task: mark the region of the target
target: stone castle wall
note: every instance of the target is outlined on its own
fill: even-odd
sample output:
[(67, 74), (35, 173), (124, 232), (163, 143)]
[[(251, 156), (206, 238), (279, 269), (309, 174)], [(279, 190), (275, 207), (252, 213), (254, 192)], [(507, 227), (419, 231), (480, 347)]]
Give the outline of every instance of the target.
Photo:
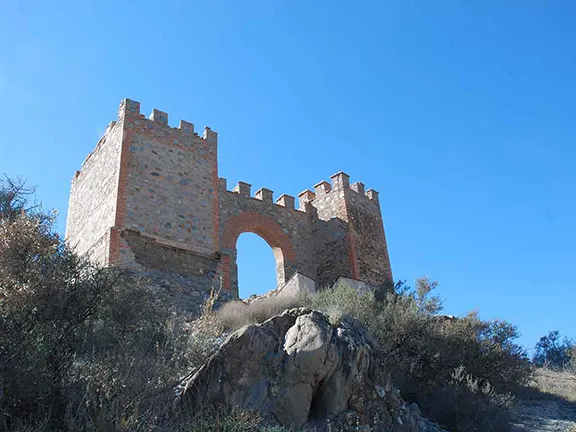
[(298, 209), (292, 196), (282, 195), (275, 201), (271, 190), (262, 187), (252, 197), (249, 183), (240, 182), (233, 190), (228, 190), (226, 179), (218, 177), (217, 150), (218, 134), (206, 127), (202, 136), (194, 132), (194, 124), (182, 121), (178, 128), (169, 127), (167, 114), (154, 109), (149, 119), (140, 113), (140, 103), (126, 99), (121, 103), (117, 121), (113, 123), (73, 180), (67, 226), (66, 239), (82, 253), (91, 252), (92, 259), (104, 265), (116, 264), (140, 271), (164, 272), (194, 279), (198, 292), (205, 293), (217, 284), (232, 296), (237, 296), (236, 240), (244, 232), (255, 232), (269, 243), (276, 258), (278, 286), (282, 285), (298, 272), (315, 281), (319, 287), (330, 285), (339, 277), (359, 279), (376, 286), (391, 286), (392, 278), (377, 193), (370, 190), (365, 192), (362, 183), (350, 184), (347, 174), (339, 173), (331, 177), (331, 183), (323, 181), (299, 195)]
[(350, 235), (356, 257), (355, 279), (367, 282), (374, 285), (378, 285), (393, 280), (390, 265), (378, 196), (377, 191), (369, 190), (364, 195), (364, 186), (360, 183), (356, 183), (348, 193), (347, 202), (348, 218), (350, 229)]
[(161, 245), (176, 248), (203, 255), (211, 255), (217, 251), (217, 160), (216, 134), (206, 128), (202, 137), (197, 135), (192, 124), (183, 121), (178, 128), (169, 128), (167, 114), (157, 110), (153, 111), (149, 119), (140, 114), (140, 104), (126, 99), (119, 109), (119, 118), (123, 120), (124, 129), (118, 205), (118, 217), (112, 236), (111, 257), (114, 262), (124, 265), (131, 265), (136, 259), (133, 249), (122, 235), (125, 229), (133, 230), (156, 241)]
[(123, 126), (117, 122), (112, 122), (108, 127), (105, 134), (98, 143), (94, 151), (88, 155), (82, 166), (81, 171), (77, 171), (72, 180), (66, 229), (66, 236), (74, 248), (81, 254), (90, 254), (95, 261), (105, 263), (109, 260), (110, 238), (110, 227), (115, 225), (116, 212)]
[(317, 259), (317, 280), (320, 287), (330, 286), (339, 277), (343, 275), (355, 277), (354, 268), (353, 253), (350, 249), (350, 243), (348, 219), (346, 207), (346, 190), (349, 186), (345, 183), (347, 176), (342, 172), (331, 177), (332, 183), (322, 181), (316, 184), (313, 192), (308, 190), (300, 194), (301, 200), (307, 201), (306, 206), (316, 214), (313, 219), (314, 235), (314, 248)]
[(226, 190), (226, 179), (220, 179), (221, 183), (220, 196), (220, 238), (221, 252), (223, 256), (222, 271), (224, 275), (231, 274), (224, 279), (224, 287), (237, 291), (236, 246), (237, 237), (244, 232), (252, 232), (257, 234), (265, 240), (272, 247), (276, 260), (278, 286), (288, 281), (296, 271), (312, 278), (316, 276), (311, 238), (311, 227), (309, 215), (294, 208), (294, 198), (284, 195), (275, 203), (273, 199), (273, 192), (267, 189), (259, 189), (252, 198), (250, 189), (251, 185), (240, 182), (233, 191)]

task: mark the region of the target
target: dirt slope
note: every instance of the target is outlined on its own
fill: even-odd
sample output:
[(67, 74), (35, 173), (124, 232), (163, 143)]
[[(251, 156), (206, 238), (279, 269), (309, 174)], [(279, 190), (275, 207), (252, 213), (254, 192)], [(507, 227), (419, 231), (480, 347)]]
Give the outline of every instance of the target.
[(524, 393), (515, 410), (515, 418), (512, 432), (522, 432), (526, 431), (537, 432), (576, 432), (576, 374), (565, 372), (557, 372), (545, 369), (541, 369), (537, 371), (534, 383)]

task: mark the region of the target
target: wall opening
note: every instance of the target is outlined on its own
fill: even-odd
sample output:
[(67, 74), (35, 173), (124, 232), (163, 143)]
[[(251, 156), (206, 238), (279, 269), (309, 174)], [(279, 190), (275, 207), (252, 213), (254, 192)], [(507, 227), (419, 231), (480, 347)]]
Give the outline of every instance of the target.
[(255, 294), (260, 295), (276, 288), (278, 283), (277, 268), (283, 272), (283, 264), (282, 253), (279, 248), (273, 248), (261, 237), (256, 234), (249, 232), (245, 232), (240, 235), (236, 243), (237, 256), (236, 260), (238, 272), (238, 294), (241, 299), (245, 299)]

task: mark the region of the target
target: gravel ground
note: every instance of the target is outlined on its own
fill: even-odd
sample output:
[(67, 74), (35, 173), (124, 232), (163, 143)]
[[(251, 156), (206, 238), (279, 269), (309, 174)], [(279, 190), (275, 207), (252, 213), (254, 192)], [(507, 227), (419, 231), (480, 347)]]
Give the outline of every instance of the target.
[(538, 401), (524, 401), (520, 402), (515, 411), (515, 420), (512, 428), (512, 432), (522, 432), (526, 431), (537, 432), (576, 432), (576, 407), (574, 404), (550, 400), (542, 400)]
[(529, 397), (520, 400), (515, 410), (515, 418), (511, 432), (523, 432), (527, 431), (536, 432), (576, 432), (576, 374), (565, 372), (558, 372), (542, 369), (537, 372), (532, 392)]

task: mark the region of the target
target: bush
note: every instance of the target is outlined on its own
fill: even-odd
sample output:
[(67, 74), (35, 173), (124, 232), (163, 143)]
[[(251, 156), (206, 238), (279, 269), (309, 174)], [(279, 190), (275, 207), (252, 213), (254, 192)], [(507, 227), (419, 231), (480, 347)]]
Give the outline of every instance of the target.
[(192, 431), (197, 432), (289, 432), (289, 430), (282, 427), (270, 427), (262, 426), (260, 417), (257, 413), (244, 411), (235, 410), (230, 412), (205, 412), (197, 415), (188, 422), (169, 426), (171, 432), (188, 432)]
[(509, 409), (512, 407), (513, 397), (496, 393), (489, 384), (481, 386), (475, 378), (465, 372), (465, 368), (459, 368), (453, 371), (450, 382), (434, 387), (425, 388), (420, 399), (426, 401), (426, 411), (437, 419), (441, 419), (444, 426), (456, 431), (509, 431), (511, 416)]
[[(482, 321), (473, 313), (463, 318), (434, 315), (441, 310), (441, 301), (432, 294), (437, 284), (426, 279), (419, 279), (414, 290), (407, 288), (401, 283), (383, 302), (377, 301), (372, 293), (361, 295), (345, 283), (306, 298), (306, 305), (322, 310), (336, 320), (343, 314), (355, 316), (365, 325), (379, 343), (382, 361), (406, 400), (418, 403), (425, 414), (446, 427), (456, 430), (468, 430), (463, 425), (477, 423), (469, 411), (469, 405), (475, 405), (477, 411), (490, 412), (490, 418), (496, 422), (496, 417), (505, 423), (508, 403), (500, 403), (510, 399), (509, 393), (530, 378), (532, 371), (526, 352), (513, 341), (518, 337), (517, 328), (504, 321)], [(455, 380), (455, 371), (465, 371), (466, 380)], [(472, 430), (495, 430), (494, 422)]]
[[(157, 302), (150, 291), (128, 273), (115, 269), (99, 268), (73, 253), (52, 229), (55, 215), (42, 213), (39, 206), (28, 204), (34, 190), (26, 188), (23, 181), (0, 180), (0, 431), (149, 431), (160, 423), (171, 431), (238, 432), (258, 430), (265, 432), (283, 432), (281, 428), (260, 428), (257, 415), (244, 412), (197, 414), (190, 420), (171, 420), (170, 413), (178, 387), (186, 374), (192, 373), (204, 363), (221, 341), (218, 326), (205, 326), (192, 331), (183, 319)], [(280, 308), (279, 301), (247, 307), (246, 322), (257, 322)], [(238, 326), (242, 322), (232, 320), (229, 325)]]
[(525, 353), (515, 343), (517, 329), (503, 321), (481, 321), (475, 313), (460, 319), (434, 316), (441, 310), (441, 301), (432, 295), (436, 284), (426, 279), (418, 280), (415, 291), (400, 285), (383, 301), (377, 301), (371, 293), (361, 295), (345, 284), (300, 299), (276, 297), (249, 302), (231, 302), (216, 312), (209, 312), (192, 331), (182, 319), (156, 302), (151, 293), (129, 274), (118, 270), (98, 268), (74, 254), (52, 230), (54, 217), (28, 204), (29, 189), (23, 183), (3, 180), (0, 184), (0, 431), (149, 431), (159, 424), (168, 425), (171, 431), (185, 430), (242, 432), (259, 428), (257, 417), (247, 413), (197, 415), (190, 421), (171, 424), (169, 414), (176, 390), (184, 375), (192, 373), (205, 362), (221, 341), (221, 331), (230, 332), (249, 324), (259, 323), (289, 308), (305, 305), (325, 311), (335, 323), (345, 314), (357, 317), (380, 344), (379, 355), (408, 400), (419, 404), (425, 414), (453, 430), (497, 430), (506, 422), (507, 392), (528, 378), (531, 369)]
[(13, 221), (23, 214), (25, 214), (29, 217), (37, 220), (50, 219), (49, 217), (40, 211), (40, 205), (36, 203), (30, 203), (30, 200), (34, 198), (35, 188), (27, 187), (25, 181), (20, 179), (13, 179), (6, 176), (0, 179), (0, 219), (9, 221)]
[(572, 366), (576, 361), (574, 354), (576, 351), (576, 345), (569, 339), (564, 337), (562, 341), (558, 331), (551, 331), (545, 336), (541, 337), (535, 348), (535, 353), (533, 357), (533, 363), (538, 367), (547, 367), (554, 370), (563, 370)]
[(75, 431), (107, 430), (145, 430), (160, 417), (173, 399), (173, 389), (183, 375), (203, 363), (214, 349), (217, 335), (207, 330), (190, 336), (183, 320), (155, 302), (148, 290), (127, 274), (117, 270), (98, 268), (72, 253), (56, 234), (52, 233), (53, 215), (42, 214), (36, 207), (31, 212), (23, 193), (22, 183), (4, 182), (0, 184), (0, 430)]

